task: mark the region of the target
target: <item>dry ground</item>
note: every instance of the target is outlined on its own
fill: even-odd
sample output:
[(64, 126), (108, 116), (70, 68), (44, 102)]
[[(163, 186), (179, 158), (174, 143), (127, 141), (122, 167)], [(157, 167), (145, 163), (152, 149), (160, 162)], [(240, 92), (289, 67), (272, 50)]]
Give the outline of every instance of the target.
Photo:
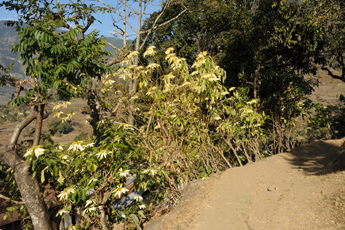
[(341, 172), (332, 172), (332, 163), (337, 155), (337, 150), (344, 140), (338, 140), (318, 141), (301, 146), (289, 152), (269, 157), (259, 162), (228, 170), (220, 174), (210, 178), (205, 182), (197, 182), (184, 193), (184, 200), (169, 214), (148, 225), (145, 229), (153, 230), (162, 229), (228, 230), (285, 230), (298, 229), (302, 230), (345, 229), (345, 221), (344, 217), (345, 211), (345, 174)]
[[(74, 124), (74, 130), (68, 134), (59, 136), (53, 136), (52, 138), (56, 143), (63, 144), (67, 144), (72, 142), (74, 138), (78, 135), (83, 131), (91, 134), (92, 128), (89, 124), (85, 124), (85, 116), (80, 113), (79, 110), (80, 109), (87, 105), (86, 101), (81, 99), (75, 99), (70, 102), (73, 104), (66, 109), (61, 110), (67, 112), (75, 111), (76, 113), (72, 120), (72, 124)], [(0, 126), (0, 144), (7, 144), (13, 132), (15, 127), (18, 122), (14, 123), (7, 123)], [(24, 129), (19, 139), (20, 144), (22, 140), (31, 139), (25, 136), (30, 129), (34, 128), (36, 124), (35, 120), (34, 122)], [(43, 128), (42, 133), (48, 132), (47, 125), (54, 119), (52, 113), (48, 118), (43, 121)], [(52, 112), (53, 105), (49, 103), (47, 111)]]

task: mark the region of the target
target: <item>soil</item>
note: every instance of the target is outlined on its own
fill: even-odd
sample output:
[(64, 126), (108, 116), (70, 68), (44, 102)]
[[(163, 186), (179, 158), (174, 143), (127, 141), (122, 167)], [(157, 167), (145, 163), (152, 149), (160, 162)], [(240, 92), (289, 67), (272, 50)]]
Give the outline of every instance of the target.
[(181, 203), (170, 213), (147, 225), (144, 229), (189, 229), (208, 230), (212, 229), (253, 230), (280, 229), (278, 230), (303, 229), (345, 229), (345, 221), (344, 217), (345, 211), (345, 172), (333, 172), (333, 163), (337, 156), (337, 151), (345, 139), (337, 140), (318, 141), (303, 145), (291, 151), (270, 157), (259, 162), (240, 167), (227, 170), (210, 178), (206, 181), (195, 182), (184, 191)]

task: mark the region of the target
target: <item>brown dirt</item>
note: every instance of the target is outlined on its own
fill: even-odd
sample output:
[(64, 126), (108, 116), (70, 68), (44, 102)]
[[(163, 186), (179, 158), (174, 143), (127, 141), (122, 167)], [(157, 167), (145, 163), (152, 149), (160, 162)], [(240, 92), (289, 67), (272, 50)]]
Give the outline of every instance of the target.
[[(86, 100), (79, 99), (75, 99), (71, 101), (71, 105), (66, 109), (62, 109), (62, 111), (68, 113), (73, 111), (77, 113), (76, 114), (71, 121), (74, 126), (74, 130), (67, 134), (59, 136), (53, 136), (52, 138), (55, 143), (62, 144), (68, 144), (72, 142), (74, 138), (78, 135), (83, 131), (90, 134), (92, 131), (92, 127), (85, 123), (85, 116), (80, 113), (79, 110), (80, 109), (87, 105)], [(7, 145), (13, 132), (15, 127), (19, 122), (15, 122), (11, 123), (6, 123), (0, 126), (0, 144)], [(33, 135), (30, 137), (25, 136), (31, 128), (35, 128), (36, 122), (34, 121), (23, 130), (19, 139), (18, 143), (21, 143), (21, 141), (29, 139), (33, 139)], [(43, 121), (43, 128), (42, 133), (48, 132), (47, 126), (54, 118), (52, 113), (48, 118)], [(49, 103), (47, 111), (54, 113), (52, 110), (53, 105)]]
[(227, 170), (221, 174), (209, 179), (205, 182), (199, 182), (187, 190), (195, 191), (184, 193), (185, 201), (172, 212), (152, 224), (148, 225), (145, 229), (196, 229), (200, 230), (221, 229), (241, 230), (246, 229), (252, 230), (269, 229), (345, 229), (344, 209), (345, 201), (345, 175), (341, 172), (336, 173), (331, 171), (333, 162), (337, 155), (337, 151), (344, 140), (329, 140), (310, 143), (297, 148), (292, 151), (267, 158), (260, 162), (249, 164), (245, 166)]

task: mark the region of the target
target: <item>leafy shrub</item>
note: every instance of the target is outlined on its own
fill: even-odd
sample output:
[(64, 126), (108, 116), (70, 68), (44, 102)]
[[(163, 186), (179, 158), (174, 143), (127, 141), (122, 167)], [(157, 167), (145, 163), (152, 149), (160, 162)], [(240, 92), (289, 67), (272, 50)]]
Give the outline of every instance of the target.
[(48, 125), (49, 130), (51, 134), (52, 135), (56, 135), (67, 134), (74, 130), (71, 124), (71, 121), (69, 120), (62, 122), (61, 120), (57, 119), (53, 119)]
[(82, 131), (79, 135), (77, 135), (74, 139), (75, 143), (77, 141), (87, 141), (88, 139), (88, 133)]

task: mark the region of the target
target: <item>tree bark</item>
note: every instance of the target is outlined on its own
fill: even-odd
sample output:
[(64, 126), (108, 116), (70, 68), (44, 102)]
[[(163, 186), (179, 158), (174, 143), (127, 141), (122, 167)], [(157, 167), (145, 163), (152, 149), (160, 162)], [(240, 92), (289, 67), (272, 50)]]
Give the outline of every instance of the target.
[(25, 162), (17, 153), (16, 144), (21, 133), (24, 128), (37, 118), (37, 114), (33, 105), (30, 111), (30, 115), (26, 117), (23, 121), (17, 124), (12, 135), (8, 146), (0, 146), (0, 161), (5, 163), (11, 167), (13, 171), (15, 179), (23, 200), (28, 210), (32, 220), (32, 222), (36, 230), (53, 230), (51, 225), (50, 216), (47, 208), (43, 198), (41, 194), (39, 184), (37, 180), (30, 171), (30, 165), (25, 163)]

